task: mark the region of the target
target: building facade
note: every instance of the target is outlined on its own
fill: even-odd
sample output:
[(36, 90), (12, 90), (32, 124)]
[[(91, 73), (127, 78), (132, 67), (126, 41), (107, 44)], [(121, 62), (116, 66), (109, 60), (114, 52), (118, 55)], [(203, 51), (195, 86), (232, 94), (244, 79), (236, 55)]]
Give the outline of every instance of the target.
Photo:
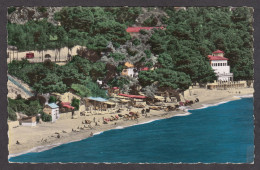
[(122, 70), (122, 71), (121, 75), (133, 77), (137, 75), (138, 74), (134, 71), (135, 69), (135, 68), (133, 64), (129, 62), (126, 62), (125, 65), (126, 68)]
[(26, 117), (19, 120), (19, 124), (22, 126), (36, 126), (36, 116), (32, 116), (30, 117)]
[(59, 106), (54, 103), (49, 103), (51, 104), (47, 104), (43, 110), (43, 112), (52, 116), (52, 122), (54, 122), (60, 117), (59, 112)]
[(225, 58), (224, 56), (224, 52), (220, 50), (218, 50), (214, 52), (213, 51), (212, 55), (208, 55), (209, 61), (210, 59), (210, 64), (216, 75), (218, 81), (233, 81), (233, 73), (230, 73), (230, 66), (228, 64), (228, 58)]

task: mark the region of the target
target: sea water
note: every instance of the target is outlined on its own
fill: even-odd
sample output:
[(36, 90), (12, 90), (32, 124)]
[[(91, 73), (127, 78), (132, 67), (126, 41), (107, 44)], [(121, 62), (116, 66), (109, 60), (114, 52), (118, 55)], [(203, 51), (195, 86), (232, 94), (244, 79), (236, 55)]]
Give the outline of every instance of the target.
[(81, 162), (110, 162), (133, 163), (195, 163), (199, 162), (206, 163), (252, 163), (254, 159), (254, 135), (253, 98), (244, 98), (239, 100), (229, 102), (215, 106), (194, 110), (188, 110), (192, 114), (185, 116), (179, 116), (130, 127), (110, 130), (80, 141), (64, 144), (45, 151), (25, 154), (15, 157), (9, 159), (10, 162)]

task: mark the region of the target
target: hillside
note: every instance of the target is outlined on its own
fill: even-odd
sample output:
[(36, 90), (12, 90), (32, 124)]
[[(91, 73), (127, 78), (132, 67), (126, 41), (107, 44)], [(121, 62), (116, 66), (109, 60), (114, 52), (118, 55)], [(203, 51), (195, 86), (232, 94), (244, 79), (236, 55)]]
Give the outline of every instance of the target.
[[(234, 75), (234, 80), (253, 80), (253, 46), (252, 9), (245, 7), (233, 8), (203, 7), (175, 8), (171, 7), (157, 8), (125, 7), (66, 7), (62, 8), (45, 8), (41, 10), (46, 12), (36, 12), (32, 17), (28, 17), (28, 11), (40, 10), (36, 8), (29, 8), (17, 9), (8, 15), (12, 22), (7, 25), (8, 33), (8, 44), (17, 47), (19, 51), (28, 50), (34, 50), (60, 49), (64, 47), (72, 48), (77, 45), (85, 47), (78, 52), (78, 56), (64, 66), (57, 68), (58, 72), (54, 71), (47, 75), (46, 68), (51, 67), (47, 63), (31, 66), (34, 64), (13, 63), (9, 64), (10, 73), (31, 84), (33, 88), (46, 92), (48, 88), (42, 89), (42, 83), (52, 84), (61, 83), (57, 91), (65, 91), (71, 88), (72, 83), (65, 78), (68, 74), (74, 80), (73, 76), (79, 77), (75, 84), (84, 85), (89, 81), (96, 83), (97, 79), (102, 80), (105, 86), (116, 86), (122, 88), (125, 93), (132, 93), (140, 85), (143, 91), (159, 88), (166, 89), (184, 90), (194, 83), (204, 84), (215, 80), (215, 75), (209, 63), (207, 56), (217, 49), (224, 51), (231, 67), (231, 71)], [(126, 68), (125, 62), (131, 62), (137, 70), (148, 66), (148, 70), (140, 72), (136, 78), (121, 76), (121, 72)], [(47, 76), (30, 75), (38, 78), (30, 82), (28, 70), (39, 66)], [(127, 32), (126, 28), (135, 26), (150, 27), (161, 26), (165, 29), (158, 29), (142, 30), (135, 33)], [(27, 73), (20, 74), (15, 68), (20, 65)], [(52, 77), (58, 78), (53, 82), (48, 78)], [(79, 79), (88, 75), (88, 80)], [(45, 20), (43, 13), (49, 13)], [(65, 70), (71, 70), (70, 75)], [(57, 86), (51, 88), (53, 92)], [(96, 63), (95, 67), (89, 66)]]
[(29, 21), (39, 21), (45, 19), (49, 22), (56, 25), (58, 24), (57, 21), (54, 20), (54, 14), (62, 9), (62, 7), (9, 7), (8, 10), (8, 22), (15, 24), (24, 24), (28, 22)]

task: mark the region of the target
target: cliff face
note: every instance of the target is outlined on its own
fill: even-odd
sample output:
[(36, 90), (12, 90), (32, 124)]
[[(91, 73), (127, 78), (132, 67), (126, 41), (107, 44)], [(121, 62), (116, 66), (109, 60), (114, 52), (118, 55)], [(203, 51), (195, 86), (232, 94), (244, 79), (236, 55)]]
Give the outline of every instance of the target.
[(46, 18), (48, 22), (53, 23), (51, 24), (57, 25), (57, 23), (54, 19), (54, 14), (62, 9), (62, 7), (10, 7), (13, 9), (11, 12), (9, 7), (9, 13), (7, 17), (9, 22), (12, 23), (20, 24), (24, 24), (29, 21), (32, 20), (41, 20)]
[(134, 26), (165, 26), (162, 23), (161, 19), (164, 17), (168, 17), (168, 16), (161, 8), (155, 7), (143, 7), (142, 10), (142, 12), (136, 20), (136, 22)]

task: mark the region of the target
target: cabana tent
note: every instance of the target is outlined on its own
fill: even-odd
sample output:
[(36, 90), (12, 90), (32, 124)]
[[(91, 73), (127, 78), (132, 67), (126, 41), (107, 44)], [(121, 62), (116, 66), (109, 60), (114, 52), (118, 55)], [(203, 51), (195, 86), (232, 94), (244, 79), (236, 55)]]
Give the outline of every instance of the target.
[(147, 96), (135, 95), (121, 94), (117, 94), (120, 96), (122, 96), (130, 98), (141, 99), (145, 99), (146, 97)]
[(115, 106), (115, 103), (111, 102), (110, 103), (107, 99), (99, 97), (87, 97), (89, 98), (84, 98), (86, 103), (85, 102), (86, 107), (88, 107), (93, 106), (95, 110), (106, 110), (107, 108), (111, 108)]

